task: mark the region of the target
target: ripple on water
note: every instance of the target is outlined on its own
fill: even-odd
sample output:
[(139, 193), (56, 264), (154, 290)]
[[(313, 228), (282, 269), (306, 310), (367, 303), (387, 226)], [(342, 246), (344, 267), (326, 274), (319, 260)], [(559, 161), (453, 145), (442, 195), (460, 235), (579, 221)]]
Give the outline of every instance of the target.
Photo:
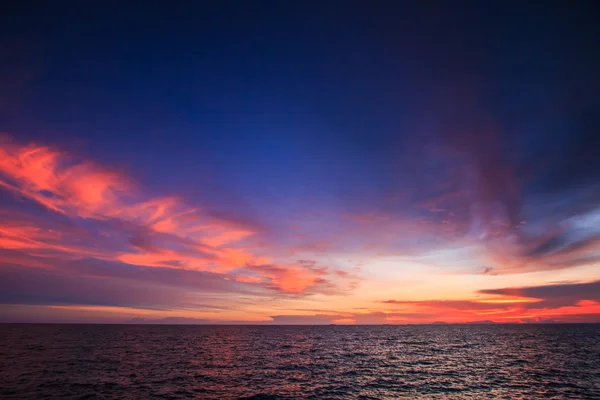
[(215, 399), (230, 398), (261, 399), (318, 398), (410, 399), (561, 398), (600, 399), (600, 325), (495, 325), (371, 326), (346, 327), (314, 326), (277, 327), (271, 326), (131, 326), (63, 325), (0, 325), (0, 399), (64, 398), (114, 398), (133, 399), (156, 398), (182, 399), (191, 398)]

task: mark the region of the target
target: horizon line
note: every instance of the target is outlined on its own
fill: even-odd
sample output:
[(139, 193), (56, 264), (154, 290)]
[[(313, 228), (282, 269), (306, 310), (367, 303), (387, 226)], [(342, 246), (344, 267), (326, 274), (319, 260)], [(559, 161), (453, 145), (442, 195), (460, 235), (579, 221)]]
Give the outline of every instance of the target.
[(340, 327), (363, 326), (420, 326), (433, 325), (437, 326), (442, 325), (567, 325), (579, 325), (600, 324), (600, 321), (594, 322), (584, 322), (578, 321), (574, 322), (558, 321), (550, 322), (442, 322), (420, 323), (388, 324), (281, 324), (259, 323), (131, 323), (123, 322), (119, 323), (109, 322), (13, 322), (0, 322), (0, 325), (109, 325), (132, 326), (266, 326), (270, 327), (285, 326), (336, 326)]

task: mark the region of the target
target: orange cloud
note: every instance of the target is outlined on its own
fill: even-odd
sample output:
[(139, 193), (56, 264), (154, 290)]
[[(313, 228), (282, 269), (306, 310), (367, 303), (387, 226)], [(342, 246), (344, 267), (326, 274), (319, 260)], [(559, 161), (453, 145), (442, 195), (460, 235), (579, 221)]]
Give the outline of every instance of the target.
[(72, 164), (70, 159), (64, 154), (46, 147), (30, 145), (26, 146), (20, 146), (5, 140), (0, 143), (0, 173), (4, 178), (0, 182), (3, 187), (35, 201), (54, 211), (62, 213), (84, 217), (103, 217), (105, 213), (116, 206), (119, 193), (129, 190), (129, 183), (118, 174), (102, 169), (92, 163), (86, 162), (80, 162)]
[(283, 292), (292, 293), (302, 293), (308, 288), (323, 282), (323, 278), (326, 274), (325, 270), (312, 267), (289, 265), (254, 265), (247, 268), (260, 274), (271, 282), (270, 286)]
[(101, 256), (101, 252), (94, 249), (87, 248), (64, 242), (65, 235), (61, 231), (38, 226), (32, 221), (12, 218), (8, 215), (4, 215), (4, 221), (0, 223), (0, 247), (4, 249), (21, 251), (31, 255), (37, 255), (42, 256), (52, 254), (59, 255), (63, 258), (69, 258), (85, 256)]
[[(234, 278), (240, 282), (258, 284), (287, 293), (299, 294), (310, 288), (323, 283), (326, 270), (286, 264), (273, 266), (271, 256), (255, 253), (242, 242), (257, 233), (254, 227), (246, 226), (233, 218), (224, 219), (203, 210), (189, 207), (176, 197), (146, 197), (124, 174), (106, 169), (96, 164), (44, 146), (20, 145), (4, 138), (0, 143), (0, 187), (37, 203), (76, 222), (81, 219), (102, 222), (108, 226), (100, 239), (93, 235), (82, 242), (80, 235), (58, 228), (54, 230), (43, 229), (32, 216), (22, 216), (17, 223), (0, 225), (0, 246), (23, 252), (31, 256), (56, 257), (90, 257), (139, 266), (197, 270), (226, 274), (235, 269), (248, 269), (254, 277)], [(124, 243), (118, 238), (129, 237)]]
[(392, 307), (392, 312), (398, 312), (407, 313), (414, 316), (410, 320), (420, 319), (419, 315), (429, 315), (431, 319), (452, 322), (467, 322), (478, 321), (482, 319), (498, 322), (515, 321), (513, 322), (545, 320), (551, 319), (559, 321), (566, 320), (574, 316), (587, 316), (593, 320), (600, 315), (600, 281), (583, 283), (570, 283), (519, 288), (509, 288), (482, 290), (478, 293), (496, 296), (487, 298), (472, 300), (426, 300), (422, 301), (400, 300), (387, 300), (378, 302)]

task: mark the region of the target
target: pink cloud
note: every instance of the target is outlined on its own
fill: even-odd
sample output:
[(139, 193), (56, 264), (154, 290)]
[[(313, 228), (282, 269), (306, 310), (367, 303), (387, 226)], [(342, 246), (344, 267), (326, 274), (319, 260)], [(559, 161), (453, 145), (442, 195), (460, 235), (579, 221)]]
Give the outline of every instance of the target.
[(106, 224), (100, 238), (98, 232), (82, 236), (63, 227), (45, 229), (38, 217), (19, 215), (18, 220), (0, 225), (0, 245), (32, 256), (76, 258), (89, 257), (137, 266), (205, 271), (228, 274), (233, 270), (246, 269), (250, 274), (238, 276), (236, 280), (291, 294), (300, 294), (311, 288), (325, 287), (327, 269), (284, 263), (274, 265), (268, 247), (261, 246), (256, 252), (245, 240), (257, 235), (256, 227), (237, 218), (221, 218), (216, 214), (186, 205), (182, 200), (174, 196), (160, 197), (145, 196), (122, 172), (107, 169), (94, 163), (45, 146), (23, 145), (4, 139), (0, 144), (0, 186), (19, 197), (28, 199), (79, 224), (77, 220), (87, 220)]
[(299, 265), (252, 265), (247, 268), (268, 279), (270, 287), (288, 293), (301, 293), (309, 288), (326, 283), (323, 277), (327, 275), (326, 270), (318, 268)]

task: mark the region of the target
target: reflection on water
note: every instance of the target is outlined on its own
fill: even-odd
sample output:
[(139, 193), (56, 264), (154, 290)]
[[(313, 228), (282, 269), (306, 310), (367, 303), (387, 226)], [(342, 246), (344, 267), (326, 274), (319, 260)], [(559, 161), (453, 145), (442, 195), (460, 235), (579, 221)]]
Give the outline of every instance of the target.
[(25, 399), (63, 396), (67, 398), (234, 398), (243, 397), (266, 398), (455, 398), (459, 399), (504, 398), (600, 398), (600, 325), (451, 325), (411, 326), (160, 326), (74, 325), (0, 325), (0, 397), (4, 399)]

